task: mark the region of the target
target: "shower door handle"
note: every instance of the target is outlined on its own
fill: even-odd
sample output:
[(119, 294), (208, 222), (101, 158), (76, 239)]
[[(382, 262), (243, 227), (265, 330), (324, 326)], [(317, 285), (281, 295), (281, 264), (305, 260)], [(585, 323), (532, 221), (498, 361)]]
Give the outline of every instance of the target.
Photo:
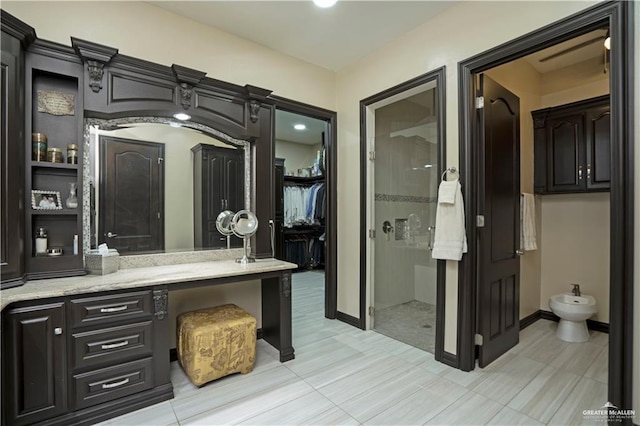
[(390, 241), (390, 233), (393, 232), (394, 232), (394, 228), (388, 220), (387, 220), (383, 222), (382, 227), (383, 232), (386, 234), (387, 240), (388, 241)]

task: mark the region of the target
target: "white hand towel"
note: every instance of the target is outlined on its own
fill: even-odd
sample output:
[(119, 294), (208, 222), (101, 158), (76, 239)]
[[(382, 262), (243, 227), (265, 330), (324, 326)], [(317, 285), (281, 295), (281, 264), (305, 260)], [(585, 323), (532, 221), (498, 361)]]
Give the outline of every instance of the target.
[[(437, 205), (434, 244), (432, 254), (432, 258), (436, 259), (453, 260), (460, 261), (463, 253), (467, 253), (467, 243), (464, 212), (464, 207), (460, 184), (458, 180), (448, 182), (446, 181), (441, 182), (439, 189), (439, 201)], [(454, 185), (454, 203), (440, 202), (440, 194), (445, 195), (445, 200), (448, 200), (448, 192), (450, 184)]]
[(525, 193), (521, 198), (521, 244), (521, 248), (528, 251), (537, 250), (535, 220), (535, 200), (533, 194)]
[(439, 187), (438, 194), (438, 203), (440, 204), (444, 203), (447, 204), (454, 204), (455, 200), (456, 192), (459, 186), (459, 182), (457, 179), (453, 181), (442, 181)]

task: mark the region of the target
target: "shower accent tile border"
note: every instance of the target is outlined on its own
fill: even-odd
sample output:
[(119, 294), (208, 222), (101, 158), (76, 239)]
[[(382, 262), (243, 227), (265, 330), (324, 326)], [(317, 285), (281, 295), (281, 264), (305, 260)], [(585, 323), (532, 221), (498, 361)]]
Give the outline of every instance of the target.
[(437, 203), (437, 197), (427, 197), (407, 195), (406, 195), (375, 193), (375, 201), (400, 202), (426, 203)]

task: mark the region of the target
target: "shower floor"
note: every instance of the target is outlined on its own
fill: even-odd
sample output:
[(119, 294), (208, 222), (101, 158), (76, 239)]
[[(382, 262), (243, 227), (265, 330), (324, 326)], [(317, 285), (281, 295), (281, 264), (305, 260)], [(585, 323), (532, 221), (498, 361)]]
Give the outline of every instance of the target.
[(420, 301), (414, 300), (409, 302), (404, 303), (381, 309), (375, 309), (374, 316), (374, 330), (389, 337), (434, 354), (435, 340), (436, 306)]

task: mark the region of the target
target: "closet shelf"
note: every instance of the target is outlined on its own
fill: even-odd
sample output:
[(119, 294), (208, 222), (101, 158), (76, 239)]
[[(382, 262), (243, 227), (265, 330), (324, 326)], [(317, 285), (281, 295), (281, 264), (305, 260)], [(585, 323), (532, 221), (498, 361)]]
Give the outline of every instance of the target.
[(307, 183), (311, 184), (319, 182), (324, 182), (325, 178), (325, 176), (304, 177), (294, 176), (284, 176), (284, 182), (287, 183)]

